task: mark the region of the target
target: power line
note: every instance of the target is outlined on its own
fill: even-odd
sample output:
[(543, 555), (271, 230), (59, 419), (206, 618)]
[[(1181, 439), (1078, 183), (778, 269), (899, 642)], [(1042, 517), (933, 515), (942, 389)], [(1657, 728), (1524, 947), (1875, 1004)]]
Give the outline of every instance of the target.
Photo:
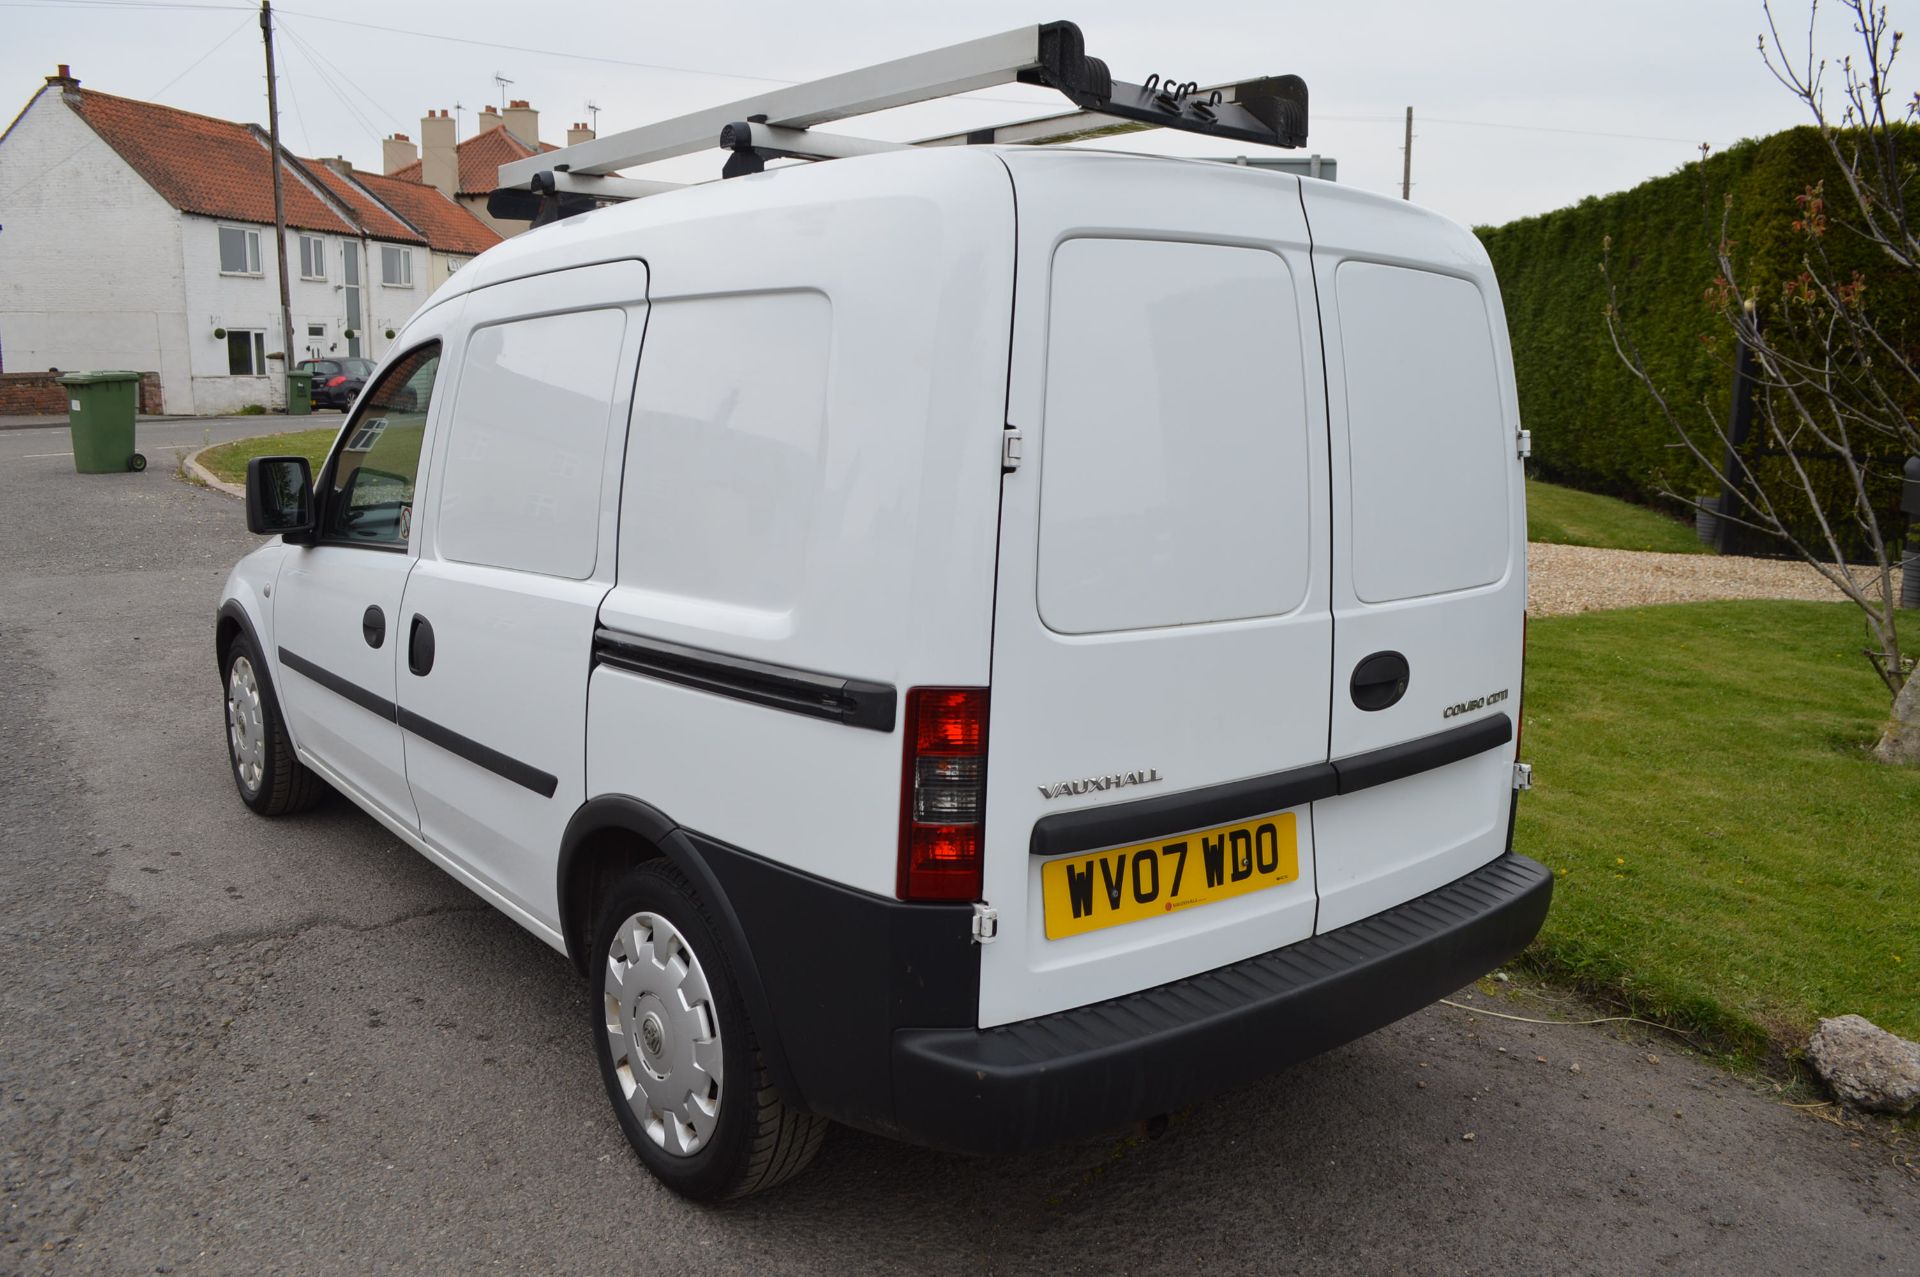
[(371, 138), (377, 141), (381, 135), (379, 130), (359, 106), (352, 101), (315, 58), (305, 42), (282, 21), (279, 29), (290, 38), (289, 47), (301, 53), (323, 85), (330, 91), (346, 110), (350, 118)]
[[(301, 11), (283, 10), (300, 18), (435, 41), (527, 54), (678, 74), (791, 86), (803, 82), (790, 79), (655, 63), (476, 39), (435, 32), (420, 31)], [(958, 95), (964, 100), (1001, 102), (1043, 109), (1048, 104), (1033, 99), (981, 94)]]
[[(304, 153), (313, 154), (310, 132), (305, 123), (304, 116), (295, 87), (292, 82), (289, 67), (281, 69), (281, 76), (285, 83), (294, 108), (294, 113), (302, 131)], [(285, 31), (284, 22), (280, 28)]]
[[(281, 27), (300, 47), (310, 60), (324, 64), (340, 81), (360, 95), (367, 103), (386, 116), (398, 126), (402, 124), (400, 117), (353, 81), (340, 67), (329, 59), (309, 40), (282, 21)], [(372, 125), (370, 118), (360, 113), (370, 132), (377, 137), (380, 131)]]
[[(1422, 124), (1435, 123), (1458, 126), (1505, 129), (1566, 135), (1698, 145), (1699, 139), (1546, 126), (1422, 116)], [(1318, 112), (1313, 119), (1321, 121), (1393, 124), (1401, 124), (1404, 117), (1397, 115), (1343, 115)]]
[(200, 65), (249, 25), (252, 16), (250, 10), (248, 16), (243, 18), (239, 24), (218, 41), (176, 74), (164, 84), (146, 95), (149, 99), (156, 99)]

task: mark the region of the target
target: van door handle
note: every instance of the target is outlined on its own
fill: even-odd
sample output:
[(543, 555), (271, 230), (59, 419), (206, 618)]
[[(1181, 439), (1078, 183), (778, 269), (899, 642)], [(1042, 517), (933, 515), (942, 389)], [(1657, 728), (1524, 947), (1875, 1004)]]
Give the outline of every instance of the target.
[(1377, 711), (1386, 709), (1399, 701), (1410, 683), (1410, 667), (1405, 657), (1398, 652), (1386, 651), (1369, 655), (1357, 664), (1351, 677), (1350, 694), (1355, 705), (1363, 711)]
[(410, 672), (417, 676), (424, 676), (429, 673), (434, 663), (435, 649), (434, 632), (430, 623), (423, 615), (415, 614), (411, 620), (408, 651), (408, 665)]
[(383, 610), (376, 605), (370, 605), (364, 611), (362, 621), (363, 638), (370, 647), (377, 649), (382, 646), (386, 632), (386, 624)]

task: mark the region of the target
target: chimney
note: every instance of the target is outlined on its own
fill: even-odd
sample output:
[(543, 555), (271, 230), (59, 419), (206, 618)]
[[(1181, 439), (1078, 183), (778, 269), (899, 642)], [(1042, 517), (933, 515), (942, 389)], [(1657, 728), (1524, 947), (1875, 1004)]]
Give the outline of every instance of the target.
[(450, 198), (457, 195), (459, 188), (459, 168), (455, 137), (455, 123), (446, 110), (431, 111), (421, 122), (422, 181)]
[(72, 75), (68, 64), (58, 64), (57, 74), (46, 77), (47, 86), (58, 87), (64, 95), (70, 98), (75, 96), (80, 85), (80, 81)]
[(383, 140), (382, 172), (390, 175), (415, 162), (420, 158), (417, 148), (407, 134), (396, 133)]
[(505, 124), (509, 131), (518, 139), (531, 148), (537, 149), (539, 145), (538, 126), (538, 112), (531, 108), (526, 100), (512, 100), (505, 113)]
[(485, 104), (482, 109), (476, 125), (476, 134), (498, 126), (501, 122), (501, 118), (497, 110), (490, 104)]
[(569, 127), (566, 137), (566, 145), (572, 146), (585, 141), (593, 140), (596, 136), (595, 131), (584, 123), (575, 123)]
[(344, 177), (351, 178), (353, 171), (352, 163), (343, 157), (324, 157), (320, 159), (320, 163)]

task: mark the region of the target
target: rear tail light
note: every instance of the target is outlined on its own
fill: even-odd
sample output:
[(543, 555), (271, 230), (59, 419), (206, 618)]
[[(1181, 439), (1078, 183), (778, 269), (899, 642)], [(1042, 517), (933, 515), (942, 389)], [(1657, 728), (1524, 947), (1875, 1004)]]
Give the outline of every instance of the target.
[(330, 387), (337, 387), (345, 383), (346, 379), (345, 375), (335, 375), (327, 381), (326, 385)]
[(981, 895), (988, 691), (983, 688), (913, 688), (907, 693), (897, 893), (900, 899), (915, 901), (969, 901)]

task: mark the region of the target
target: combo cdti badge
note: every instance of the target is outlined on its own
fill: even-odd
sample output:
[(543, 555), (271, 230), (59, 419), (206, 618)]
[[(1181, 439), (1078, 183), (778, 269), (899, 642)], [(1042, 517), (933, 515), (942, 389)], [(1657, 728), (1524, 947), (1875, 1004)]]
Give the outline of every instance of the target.
[[(219, 602), (217, 638), (233, 771), (242, 799), (263, 816), (297, 812), (330, 786), (577, 965), (593, 987), (591, 1036), (618, 1121), (653, 1174), (692, 1198), (732, 1197), (776, 1184), (806, 1165), (830, 1120), (955, 1151), (1004, 1152), (1086, 1135), (1172, 1110), (1369, 1032), (1486, 973), (1529, 943), (1547, 911), (1550, 875), (1511, 850), (1525, 603), (1523, 452), (1502, 306), (1488, 260), (1471, 233), (1414, 206), (1310, 179), (1209, 162), (989, 144), (899, 148), (754, 172), (782, 133), (736, 133), (740, 176), (576, 213), (561, 172), (530, 188), (546, 223), (487, 252), (443, 286), (394, 341), (314, 480), (300, 457), (249, 465), (248, 522), (276, 538), (238, 563)], [(1026, 29), (1042, 72), (1121, 113), (1119, 82), (1100, 100), (1056, 25)]]

